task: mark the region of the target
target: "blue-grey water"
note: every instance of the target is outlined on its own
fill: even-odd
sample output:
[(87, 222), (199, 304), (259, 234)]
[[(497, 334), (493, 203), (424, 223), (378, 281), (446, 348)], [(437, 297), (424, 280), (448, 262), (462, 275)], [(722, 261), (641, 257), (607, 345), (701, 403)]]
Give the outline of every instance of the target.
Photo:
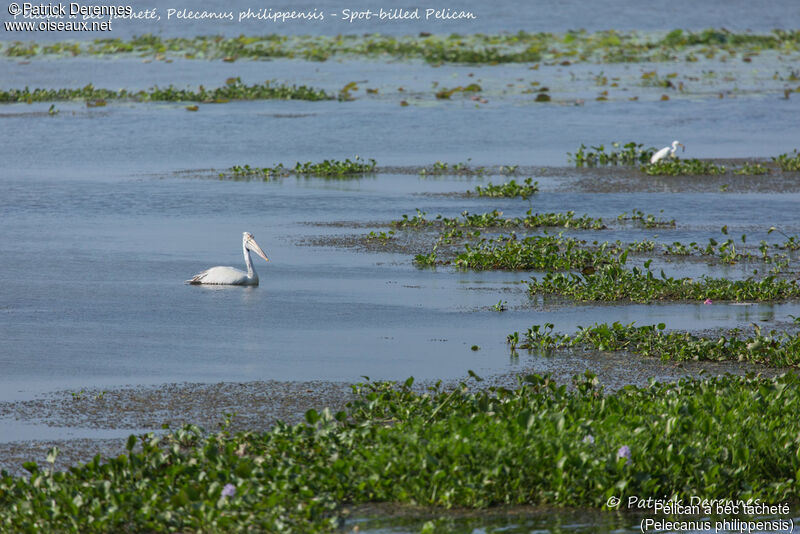
[[(786, 319), (800, 310), (795, 303), (746, 306), (698, 304), (558, 307), (522, 306), (529, 301), (518, 281), (529, 276), (525, 273), (419, 270), (405, 254), (359, 253), (349, 249), (306, 245), (313, 236), (369, 231), (315, 226), (307, 223), (338, 221), (386, 221), (417, 209), (456, 217), (464, 208), (475, 213), (502, 207), (507, 215), (521, 215), (530, 206), (526, 200), (498, 201), (441, 196), (418, 196), (420, 192), (462, 191), (470, 185), (460, 181), (391, 174), (351, 181), (287, 178), (271, 182), (236, 182), (168, 175), (110, 176), (82, 180), (43, 172), (38, 177), (4, 177), (0, 283), (3, 288), (0, 390), (6, 398), (19, 392), (81, 386), (185, 381), (355, 379), (362, 375), (387, 379), (460, 377), (469, 369), (482, 373), (504, 372), (518, 363), (509, 360), (504, 336), (536, 323), (553, 322), (566, 331), (597, 321), (667, 322), (671, 328), (713, 327), (746, 324), (759, 318)], [(724, 221), (734, 236), (739, 229), (750, 233), (751, 239), (767, 238), (768, 225), (777, 224), (792, 234), (800, 230), (791, 215), (800, 195), (619, 193), (595, 194), (541, 192), (533, 202), (538, 212), (567, 208), (612, 219), (627, 208), (657, 206), (681, 222), (682, 230), (612, 230), (599, 237), (658, 238), (668, 241), (720, 232), (707, 229)], [(262, 282), (259, 288), (188, 286), (183, 281), (213, 264), (242, 267), (241, 231), (252, 231), (272, 261), (254, 260)], [(488, 308), (502, 298), (512, 305), (508, 312), (496, 313)], [(697, 196), (702, 196), (707, 207), (697, 210)], [(707, 266), (683, 267), (702, 274)], [(684, 272), (676, 265), (665, 267), (677, 273)]]

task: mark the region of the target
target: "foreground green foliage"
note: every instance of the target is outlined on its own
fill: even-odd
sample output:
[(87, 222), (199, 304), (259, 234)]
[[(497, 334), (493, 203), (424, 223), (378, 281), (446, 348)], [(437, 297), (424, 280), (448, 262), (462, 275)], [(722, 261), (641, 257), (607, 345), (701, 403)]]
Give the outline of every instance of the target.
[(464, 384), (448, 393), (437, 386), (424, 393), (413, 392), (410, 384), (376, 383), (353, 386), (356, 397), (345, 413), (309, 412), (303, 425), (278, 425), (265, 434), (205, 434), (191, 426), (162, 437), (150, 435), (128, 440), (128, 453), (54, 473), (29, 462), (30, 479), (0, 475), (0, 530), (11, 532), (242, 532), (246, 531), (307, 532), (335, 530), (344, 505), (371, 502), (391, 502), (448, 507), (480, 507), (520, 504), (604, 507), (610, 496), (673, 496), (677, 498), (738, 499), (778, 503), (800, 497), (796, 474), (800, 466), (800, 379), (792, 373), (775, 379), (726, 376), (703, 381), (686, 379), (670, 385), (654, 383), (607, 393), (588, 372), (570, 389), (538, 374), (525, 377), (514, 391), (499, 387), (471, 393)]
[(503, 184), (494, 184), (490, 183), (485, 186), (476, 185), (475, 194), (480, 197), (507, 198), (519, 197), (523, 199), (527, 199), (538, 191), (538, 182), (532, 182), (532, 178), (526, 178), (524, 182), (519, 184), (513, 179)]
[(229, 176), (236, 178), (246, 178), (253, 177), (260, 178), (266, 181), (271, 177), (278, 177), (292, 175), (306, 175), (336, 177), (357, 174), (364, 174), (373, 172), (376, 166), (376, 159), (363, 160), (357, 155), (353, 160), (347, 159), (343, 161), (337, 160), (327, 160), (317, 163), (308, 162), (302, 163), (298, 161), (294, 167), (284, 167), (282, 163), (272, 167), (252, 167), (248, 165), (231, 167), (226, 173), (220, 173), (219, 176), (223, 178)]
[(201, 86), (196, 90), (178, 89), (171, 85), (165, 88), (154, 87), (148, 90), (132, 91), (124, 89), (116, 90), (97, 88), (90, 84), (82, 88), (74, 89), (20, 89), (0, 90), (0, 102), (5, 103), (19, 102), (24, 103), (76, 100), (83, 100), (93, 102), (111, 100), (120, 100), (144, 102), (154, 102), (158, 101), (177, 102), (223, 103), (233, 100), (264, 100), (268, 99), (320, 101), (334, 98), (322, 90), (312, 88), (305, 86), (288, 86), (268, 81), (262, 84), (244, 85), (239, 78), (227, 79), (225, 86), (208, 90)]
[(635, 267), (630, 270), (619, 264), (603, 266), (590, 274), (558, 273), (548, 273), (540, 280), (534, 278), (528, 283), (530, 294), (556, 294), (583, 301), (619, 301), (650, 302), (664, 300), (703, 300), (707, 299), (733, 301), (770, 301), (790, 299), (800, 297), (800, 287), (795, 280), (780, 279), (770, 276), (760, 279), (749, 278), (744, 280), (717, 279), (704, 277), (698, 280), (687, 278), (676, 278), (668, 277), (662, 272), (660, 277), (655, 276), (649, 269), (643, 270)]
[[(624, 351), (646, 357), (655, 357), (664, 360), (678, 360), (745, 361), (779, 367), (800, 365), (800, 334), (791, 335), (785, 332), (771, 332), (764, 336), (757, 325), (752, 336), (740, 337), (741, 331), (737, 329), (730, 330), (727, 334), (713, 338), (697, 336), (687, 332), (675, 331), (665, 332), (665, 323), (637, 327), (632, 324), (623, 324), (616, 322), (611, 325), (599, 323), (587, 328), (579, 327), (577, 334), (553, 334), (553, 324), (535, 325), (527, 330), (524, 343), (513, 348), (536, 350), (547, 353), (554, 350), (581, 347), (589, 347), (603, 352)], [(508, 340), (517, 339), (512, 333)]]
[(40, 55), (64, 56), (122, 54), (167, 56), (171, 55), (194, 59), (222, 59), (233, 61), (239, 58), (300, 58), (308, 60), (323, 61), (336, 56), (350, 56), (401, 59), (420, 59), (435, 64), (446, 62), (469, 63), (495, 63), (553, 61), (565, 58), (572, 63), (580, 61), (607, 62), (674, 61), (677, 53), (685, 53), (687, 61), (696, 61), (696, 54), (712, 57), (719, 53), (755, 53), (765, 50), (776, 50), (787, 53), (800, 49), (800, 32), (776, 30), (767, 34), (733, 33), (723, 29), (709, 29), (697, 32), (673, 31), (667, 34), (608, 31), (591, 32), (571, 31), (563, 34), (522, 32), (493, 34), (403, 36), (379, 35), (294, 36), (278, 35), (225, 37), (217, 36), (204, 36), (189, 38), (164, 38), (149, 34), (129, 39), (98, 39), (88, 42), (61, 42), (53, 43), (22, 41), (0, 43), (0, 53), (13, 57), (28, 57)]

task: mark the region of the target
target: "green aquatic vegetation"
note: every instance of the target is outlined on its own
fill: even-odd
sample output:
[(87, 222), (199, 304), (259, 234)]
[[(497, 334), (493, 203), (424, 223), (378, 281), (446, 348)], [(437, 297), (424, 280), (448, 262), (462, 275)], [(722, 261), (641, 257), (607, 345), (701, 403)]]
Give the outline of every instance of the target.
[[(417, 214), (410, 218), (407, 214), (403, 214), (401, 220), (392, 221), (390, 225), (403, 228), (415, 228), (431, 226), (437, 222), (426, 218), (427, 213), (417, 209)], [(441, 214), (436, 218), (441, 220)]]
[(597, 230), (606, 228), (601, 218), (593, 218), (586, 215), (576, 217), (573, 211), (561, 213), (533, 213), (531, 208), (527, 211), (525, 217), (503, 218), (503, 212), (496, 210), (487, 213), (473, 214), (463, 211), (460, 218), (450, 218), (438, 215), (433, 219), (426, 219), (426, 213), (417, 209), (417, 214), (411, 218), (405, 213), (400, 220), (391, 221), (392, 226), (404, 228), (421, 228), (435, 226), (440, 226), (452, 228), (499, 228), (522, 227), (528, 228), (551, 227), (557, 227), (581, 229), (593, 229)]
[(317, 163), (309, 162), (297, 162), (294, 167), (285, 167), (282, 163), (272, 167), (251, 167), (250, 165), (234, 166), (218, 175), (222, 178), (229, 176), (235, 177), (259, 177), (267, 180), (272, 177), (288, 176), (293, 174), (332, 177), (337, 177), (360, 174), (365, 174), (373, 172), (377, 163), (375, 159), (364, 160), (356, 155), (353, 161), (348, 158), (343, 161), (339, 160), (326, 160)]
[(539, 190), (538, 186), (538, 182), (532, 182), (532, 178), (526, 178), (524, 182), (519, 184), (513, 179), (503, 184), (494, 184), (490, 183), (485, 186), (476, 185), (475, 194), (482, 197), (501, 197), (506, 198), (519, 197), (523, 199), (527, 199)]
[(492, 306), (493, 311), (502, 312), (507, 310), (507, 302), (500, 299), (497, 303)]
[(24, 103), (81, 100), (92, 102), (115, 100), (146, 102), (195, 102), (222, 103), (234, 100), (265, 100), (270, 99), (322, 101), (334, 98), (322, 90), (304, 86), (290, 86), (267, 81), (262, 84), (246, 85), (238, 78), (229, 78), (224, 86), (209, 90), (200, 85), (197, 90), (179, 89), (171, 85), (165, 88), (154, 87), (147, 90), (134, 91), (125, 89), (115, 90), (96, 88), (91, 84), (78, 88), (45, 89), (37, 88), (32, 90), (27, 87), (20, 89), (0, 90), (0, 103)]
[(358, 90), (357, 82), (353, 81), (348, 83), (338, 92), (337, 99), (340, 101), (350, 101), (354, 99), (350, 93)]
[(488, 170), (484, 167), (473, 167), (470, 163), (471, 159), (469, 159), (465, 162), (450, 164), (445, 162), (437, 161), (430, 166), (422, 168), (419, 172), (420, 175), (484, 175), (488, 173)]
[(573, 238), (565, 238), (560, 235), (531, 236), (521, 239), (512, 235), (489, 239), (483, 239), (477, 244), (464, 244), (464, 251), (458, 254), (452, 263), (457, 267), (476, 270), (533, 270), (540, 271), (561, 270), (577, 268), (594, 268), (600, 265), (619, 262), (616, 251), (611, 247), (605, 245), (591, 249), (582, 246), (584, 242)]
[(252, 167), (248, 164), (242, 166), (236, 165), (232, 166), (227, 172), (219, 173), (219, 177), (223, 178), (229, 175), (236, 177), (262, 177), (265, 181), (272, 177), (285, 176), (289, 174), (289, 169), (286, 169), (281, 163), (274, 167), (265, 167), (261, 168), (257, 167)]
[(658, 301), (703, 301), (707, 299), (738, 302), (749, 301), (762, 302), (800, 298), (800, 288), (796, 280), (787, 280), (769, 276), (759, 279), (732, 280), (703, 277), (699, 279), (667, 277), (662, 271), (659, 278), (647, 267), (643, 270), (636, 267), (630, 270), (617, 263), (601, 266), (589, 274), (559, 273), (548, 273), (540, 280), (534, 277), (527, 283), (530, 294), (556, 294), (582, 301), (628, 301), (644, 303)]
[(324, 61), (337, 56), (349, 56), (385, 59), (420, 59), (434, 65), (445, 63), (491, 64), (500, 63), (534, 63), (544, 60), (566, 64), (589, 61), (599, 63), (673, 61), (678, 53), (690, 60), (700, 54), (713, 57), (717, 52), (740, 53), (747, 58), (763, 50), (777, 50), (784, 54), (800, 51), (800, 31), (776, 30), (768, 34), (736, 33), (721, 29), (709, 29), (697, 32), (674, 31), (666, 35), (654, 32), (584, 31), (570, 31), (562, 34), (525, 32), (490, 34), (464, 34), (397, 36), (376, 34), (364, 35), (276, 35), (224, 37), (214, 35), (188, 38), (165, 38), (148, 34), (125, 40), (115, 38), (81, 42), (48, 42), (20, 41), (0, 43), (0, 53), (10, 57), (30, 57), (44, 55), (63, 57), (88, 55), (128, 54), (166, 59), (167, 55), (192, 59), (232, 61), (243, 58), (298, 58), (313, 61)]
[(553, 334), (553, 324), (535, 325), (528, 329), (523, 343), (516, 346), (520, 349), (538, 350), (547, 353), (554, 350), (572, 349), (578, 347), (587, 347), (604, 352), (614, 352), (623, 351), (645, 357), (654, 357), (662, 360), (689, 361), (705, 360), (710, 361), (744, 361), (777, 367), (800, 366), (800, 334), (772, 331), (763, 336), (759, 326), (755, 325), (752, 336), (742, 337), (739, 329), (729, 330), (726, 335), (714, 337), (704, 337), (681, 331), (665, 331), (665, 324), (638, 326), (616, 322), (610, 325), (604, 323), (585, 328), (581, 327), (575, 334)]
[(800, 154), (796, 148), (791, 154), (782, 154), (771, 159), (779, 166), (782, 171), (788, 171), (795, 172), (800, 171)]
[(778, 232), (786, 238), (786, 242), (779, 244), (775, 244), (774, 247), (783, 250), (800, 250), (800, 236), (794, 235), (790, 236), (774, 226), (771, 226), (768, 230), (767, 234), (771, 234), (773, 232)]
[(663, 77), (659, 76), (655, 70), (646, 72), (641, 75), (642, 85), (648, 87), (675, 88), (675, 86), (671, 80), (677, 78), (677, 73), (670, 73)]
[(768, 174), (770, 170), (761, 164), (757, 163), (746, 163), (733, 172), (734, 174), (741, 175), (759, 175)]
[[(307, 532), (338, 531), (350, 505), (379, 502), (479, 509), (503, 505), (589, 506), (606, 509), (610, 496), (670, 495), (678, 498), (737, 499), (777, 503), (800, 499), (796, 476), (798, 470), (797, 437), (800, 432), (800, 378), (792, 372), (776, 378), (727, 376), (625, 387), (615, 392), (605, 391), (594, 374), (573, 377), (572, 388), (540, 374), (520, 377), (515, 388), (492, 387), (472, 390), (464, 382), (449, 391), (437, 384), (424, 391), (414, 391), (412, 378), (402, 383), (369, 382), (353, 386), (353, 399), (342, 412), (308, 410), (303, 423), (292, 426), (280, 423), (264, 433), (207, 433), (191, 425), (161, 436), (150, 434), (127, 439), (127, 453), (112, 458), (99, 457), (62, 473), (28, 461), (29, 478), (0, 473), (0, 529), (9, 532), (233, 532)], [(52, 450), (47, 460), (54, 463), (58, 450)]]
[(519, 166), (517, 165), (500, 165), (498, 168), (498, 173), (504, 175), (515, 175)]
[(620, 143), (614, 142), (612, 145), (613, 149), (606, 152), (604, 145), (587, 147), (592, 149), (589, 151), (583, 143), (579, 148), (575, 154), (568, 153), (568, 160), (575, 163), (576, 167), (590, 166), (588, 167), (611, 165), (635, 165), (649, 162), (656, 149), (652, 147), (646, 148), (641, 144), (630, 142), (620, 147)]
[(416, 255), (413, 261), (417, 266), (422, 267), (435, 267), (439, 262), (436, 251), (436, 246), (433, 251), (427, 254), (420, 254)]
[(466, 86), (459, 86), (449, 89), (444, 88), (436, 92), (435, 95), (437, 99), (449, 99), (456, 93), (470, 93), (481, 92), (482, 90), (481, 86), (477, 84), (473, 83)]
[(695, 159), (680, 160), (679, 158), (663, 159), (655, 163), (649, 163), (641, 167), (642, 171), (649, 175), (683, 176), (688, 175), (715, 175), (724, 174), (726, 170), (726, 166), (717, 165), (712, 162)]
[[(737, 248), (736, 242), (731, 238), (721, 242), (709, 237), (708, 243), (703, 247), (696, 242), (682, 243), (677, 241), (663, 246), (663, 252), (665, 256), (691, 256), (696, 255), (715, 258), (724, 263), (732, 264), (744, 261), (759, 261), (774, 264), (778, 272), (789, 265), (789, 257), (782, 254), (769, 254), (770, 247), (768, 243), (762, 240), (757, 249), (745, 249), (746, 235), (742, 234), (741, 239), (742, 245)], [(773, 244), (773, 248), (784, 250), (793, 250), (798, 243), (796, 236), (788, 237), (786, 242)], [(723, 233), (727, 234), (727, 227), (723, 227)]]
[(648, 229), (653, 228), (673, 228), (677, 225), (674, 219), (669, 220), (659, 219), (653, 214), (649, 214), (645, 215), (643, 211), (634, 209), (631, 216), (629, 218), (625, 212), (617, 217), (619, 221), (624, 221), (629, 220), (637, 223)]
[(348, 158), (343, 161), (337, 160), (325, 160), (319, 163), (306, 162), (302, 163), (299, 162), (295, 165), (294, 172), (296, 174), (323, 176), (339, 176), (357, 174), (364, 174), (374, 172), (376, 165), (376, 160), (372, 159), (364, 160), (357, 156), (352, 161)]
[(575, 217), (575, 211), (569, 211), (562, 213), (549, 213), (535, 214), (529, 209), (525, 217), (512, 219), (520, 225), (528, 228), (551, 227), (559, 227), (577, 229), (589, 229), (596, 230), (605, 229), (606, 227), (601, 218), (594, 218), (587, 215)]
[(375, 231), (371, 231), (367, 236), (367, 240), (377, 240), (383, 243), (385, 243), (394, 238), (395, 231), (389, 230), (391, 231), (385, 232), (381, 231), (377, 233)]

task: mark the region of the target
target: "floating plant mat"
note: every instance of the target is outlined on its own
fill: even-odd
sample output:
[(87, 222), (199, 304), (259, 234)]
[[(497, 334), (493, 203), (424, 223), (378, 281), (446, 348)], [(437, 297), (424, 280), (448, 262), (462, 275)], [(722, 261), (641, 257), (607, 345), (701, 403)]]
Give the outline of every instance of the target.
[(402, 59), (421, 59), (431, 63), (453, 62), (460, 63), (506, 63), (550, 61), (568, 64), (584, 61), (600, 63), (674, 61), (677, 57), (689, 61), (721, 55), (755, 57), (764, 50), (775, 50), (784, 53), (797, 53), (800, 49), (800, 32), (778, 30), (762, 34), (730, 32), (726, 30), (709, 29), (698, 32), (688, 32), (677, 29), (670, 32), (622, 32), (613, 30), (598, 32), (575, 31), (562, 34), (525, 32), (492, 34), (410, 36), (398, 37), (383, 35), (294, 36), (278, 35), (226, 37), (206, 36), (191, 38), (163, 38), (151, 34), (128, 40), (116, 39), (97, 39), (93, 41), (45, 43), (29, 42), (3, 42), (0, 53), (12, 57), (97, 55), (120, 54), (174, 56), (198, 59), (223, 59), (234, 61), (239, 58), (298, 58), (321, 61), (337, 56)]
[(518, 331), (510, 334), (507, 339), (512, 352), (518, 348), (545, 354), (582, 348), (605, 352), (625, 352), (638, 356), (659, 358), (664, 361), (672, 360), (677, 361), (705, 360), (712, 361), (744, 361), (775, 367), (798, 367), (800, 363), (800, 336), (797, 332), (797, 320), (792, 329), (794, 333), (773, 331), (763, 332), (760, 326), (754, 324), (752, 335), (735, 328), (714, 336), (700, 335), (679, 331), (665, 331), (666, 324), (638, 326), (616, 322), (611, 325), (603, 323), (580, 329), (575, 335), (553, 333), (554, 325), (550, 323), (530, 327), (521, 341)]
[(231, 78), (221, 87), (209, 90), (201, 86), (196, 90), (175, 88), (171, 85), (164, 88), (154, 87), (148, 90), (136, 91), (123, 89), (115, 90), (96, 88), (91, 84), (82, 88), (70, 89), (20, 89), (0, 90), (0, 102), (5, 103), (19, 102), (24, 103), (75, 100), (85, 100), (90, 107), (104, 107), (107, 100), (118, 100), (148, 102), (189, 102), (224, 103), (233, 100), (262, 100), (266, 99), (323, 101), (335, 98), (322, 90), (301, 86), (288, 86), (267, 81), (262, 84), (244, 85), (239, 78)]

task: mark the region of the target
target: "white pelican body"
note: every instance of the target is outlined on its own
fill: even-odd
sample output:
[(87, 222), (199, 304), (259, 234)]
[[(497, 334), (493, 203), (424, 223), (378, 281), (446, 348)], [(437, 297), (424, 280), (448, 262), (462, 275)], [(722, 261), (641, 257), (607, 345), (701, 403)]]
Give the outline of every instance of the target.
[(243, 251), (247, 272), (242, 271), (233, 267), (221, 266), (213, 267), (198, 274), (186, 282), (190, 284), (233, 285), (257, 286), (259, 283), (259, 278), (253, 267), (250, 254), (250, 250), (261, 256), (265, 261), (269, 261), (267, 257), (255, 240), (253, 235), (247, 232), (243, 232)]
[(685, 146), (681, 143), (676, 140), (672, 142), (671, 147), (665, 147), (661, 149), (654, 153), (650, 160), (650, 163), (653, 164), (663, 159), (669, 155), (670, 157), (674, 157), (677, 149), (677, 146), (681, 146), (685, 152)]

